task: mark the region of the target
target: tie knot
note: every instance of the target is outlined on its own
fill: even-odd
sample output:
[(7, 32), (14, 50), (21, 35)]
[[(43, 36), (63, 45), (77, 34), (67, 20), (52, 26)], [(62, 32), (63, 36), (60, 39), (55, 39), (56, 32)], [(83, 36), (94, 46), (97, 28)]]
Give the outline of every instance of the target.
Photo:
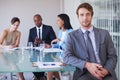
[(89, 35), (90, 31), (87, 30), (85, 33), (85, 34)]

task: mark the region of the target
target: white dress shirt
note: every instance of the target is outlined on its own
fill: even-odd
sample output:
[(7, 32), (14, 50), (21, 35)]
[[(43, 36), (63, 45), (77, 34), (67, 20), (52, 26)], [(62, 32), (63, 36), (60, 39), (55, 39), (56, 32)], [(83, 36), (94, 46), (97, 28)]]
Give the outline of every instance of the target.
[(37, 36), (39, 39), (39, 28), (40, 30), (40, 39), (42, 39), (42, 31), (43, 25), (42, 25), (39, 27), (36, 26), (37, 32)]
[[(82, 32), (85, 34), (86, 31), (90, 31), (89, 36), (91, 40), (94, 51), (95, 56), (98, 63), (100, 63), (100, 60), (99, 55), (97, 51), (96, 46), (95, 36), (93, 28), (93, 26), (92, 26), (87, 30), (86, 30), (81, 27)], [(85, 39), (85, 36), (84, 37)]]

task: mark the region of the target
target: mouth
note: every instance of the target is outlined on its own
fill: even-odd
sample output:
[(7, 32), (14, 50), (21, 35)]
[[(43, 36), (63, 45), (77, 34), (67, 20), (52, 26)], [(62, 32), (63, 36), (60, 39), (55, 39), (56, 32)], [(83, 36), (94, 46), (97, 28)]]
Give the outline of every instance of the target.
[(88, 24), (88, 22), (83, 22), (83, 24)]

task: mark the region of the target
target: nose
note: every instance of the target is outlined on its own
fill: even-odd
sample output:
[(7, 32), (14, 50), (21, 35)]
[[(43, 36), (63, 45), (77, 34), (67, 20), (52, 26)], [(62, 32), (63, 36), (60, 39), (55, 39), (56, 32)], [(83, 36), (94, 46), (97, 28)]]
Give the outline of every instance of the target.
[(87, 19), (87, 15), (84, 15), (83, 18), (85, 21)]
[(14, 28), (17, 29), (18, 27), (19, 26), (15, 25)]

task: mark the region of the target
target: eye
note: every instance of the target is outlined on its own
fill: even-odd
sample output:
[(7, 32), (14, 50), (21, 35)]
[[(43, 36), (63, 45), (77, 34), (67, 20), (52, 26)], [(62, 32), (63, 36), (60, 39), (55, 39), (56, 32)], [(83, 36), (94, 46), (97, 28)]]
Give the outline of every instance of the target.
[(20, 25), (15, 25), (18, 27)]
[(12, 25), (15, 26), (15, 24)]
[(80, 14), (80, 16), (84, 16), (84, 14)]
[(91, 14), (89, 13), (87, 13), (86, 16), (91, 16)]

